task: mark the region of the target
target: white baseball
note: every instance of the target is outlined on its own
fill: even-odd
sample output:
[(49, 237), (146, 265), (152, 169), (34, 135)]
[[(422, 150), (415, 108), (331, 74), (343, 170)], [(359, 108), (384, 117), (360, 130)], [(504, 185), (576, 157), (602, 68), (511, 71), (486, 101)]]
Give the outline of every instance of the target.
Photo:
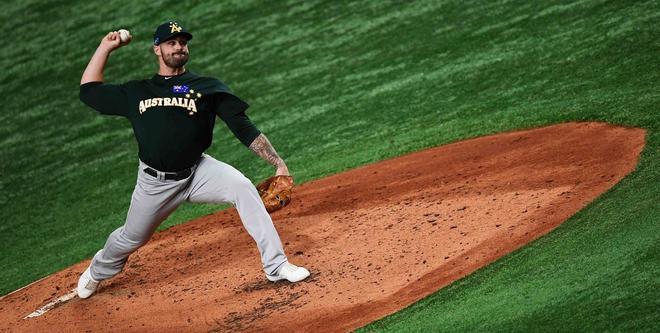
[(124, 29), (120, 29), (119, 31), (118, 29), (120, 40), (123, 43), (125, 43), (129, 41), (130, 32), (128, 30)]

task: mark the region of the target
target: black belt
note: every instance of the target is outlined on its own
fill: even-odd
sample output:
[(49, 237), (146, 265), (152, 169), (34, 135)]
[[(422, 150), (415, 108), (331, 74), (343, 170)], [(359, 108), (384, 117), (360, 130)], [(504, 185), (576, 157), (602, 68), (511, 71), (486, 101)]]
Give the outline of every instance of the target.
[[(188, 178), (192, 173), (193, 171), (193, 167), (185, 169), (175, 172), (164, 172), (164, 179), (167, 180), (176, 180), (176, 181)], [(143, 171), (148, 174), (156, 178), (158, 178), (158, 172), (150, 167), (146, 167)]]

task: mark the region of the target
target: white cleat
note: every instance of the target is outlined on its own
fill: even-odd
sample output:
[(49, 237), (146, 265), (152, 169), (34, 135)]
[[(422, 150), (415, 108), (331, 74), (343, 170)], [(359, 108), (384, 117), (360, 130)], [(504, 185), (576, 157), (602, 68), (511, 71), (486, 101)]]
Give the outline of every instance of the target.
[(84, 299), (88, 298), (94, 294), (98, 287), (100, 281), (95, 280), (91, 277), (90, 270), (89, 266), (81, 275), (78, 282), (77, 289), (77, 293), (79, 298)]
[(275, 275), (266, 275), (267, 279), (273, 282), (283, 280), (287, 280), (293, 283), (303, 280), (309, 276), (310, 272), (305, 268), (296, 266), (288, 262), (284, 262), (278, 271)]

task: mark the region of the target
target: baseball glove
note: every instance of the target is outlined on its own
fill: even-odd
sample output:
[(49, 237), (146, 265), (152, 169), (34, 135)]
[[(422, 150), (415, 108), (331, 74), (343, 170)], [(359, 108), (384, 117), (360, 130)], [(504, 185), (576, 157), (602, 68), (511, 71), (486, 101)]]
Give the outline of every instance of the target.
[(266, 209), (269, 213), (280, 209), (288, 204), (291, 199), (291, 190), (293, 186), (293, 178), (290, 176), (276, 175), (269, 178), (257, 185), (257, 189)]

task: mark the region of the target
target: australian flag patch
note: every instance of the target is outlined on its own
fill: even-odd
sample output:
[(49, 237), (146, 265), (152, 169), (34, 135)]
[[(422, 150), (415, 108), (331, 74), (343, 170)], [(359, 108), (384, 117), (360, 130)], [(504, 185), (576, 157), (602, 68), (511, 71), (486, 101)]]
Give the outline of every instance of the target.
[(172, 86), (172, 92), (175, 93), (188, 93), (190, 89), (189, 86), (185, 85), (176, 85)]

